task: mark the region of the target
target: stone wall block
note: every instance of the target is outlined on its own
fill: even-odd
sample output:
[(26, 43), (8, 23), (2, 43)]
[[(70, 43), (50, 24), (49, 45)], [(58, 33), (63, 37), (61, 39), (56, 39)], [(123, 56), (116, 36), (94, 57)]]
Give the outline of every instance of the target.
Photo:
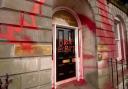
[(29, 89), (27, 88), (38, 86), (39, 82), (39, 73), (35, 72), (31, 73), (23, 74), (21, 77), (21, 81), (22, 87), (21, 85), (22, 89)]
[(41, 62), (40, 70), (49, 69), (53, 68), (52, 67), (52, 57), (43, 57), (39, 59), (41, 60), (40, 64)]
[[(19, 25), (20, 23), (20, 14), (17, 12), (12, 11), (8, 10), (0, 9), (0, 23), (12, 24)], [(3, 0), (5, 1), (7, 0)]]
[(40, 72), (40, 85), (49, 84), (51, 83), (51, 70), (44, 70)]

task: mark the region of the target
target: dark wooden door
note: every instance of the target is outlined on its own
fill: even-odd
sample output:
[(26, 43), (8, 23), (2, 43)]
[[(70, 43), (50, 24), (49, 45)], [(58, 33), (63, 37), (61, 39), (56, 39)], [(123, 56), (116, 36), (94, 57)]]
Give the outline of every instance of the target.
[(66, 79), (71, 78), (76, 76), (75, 59), (75, 30), (73, 29), (61, 27), (57, 27), (56, 29), (57, 33), (56, 46), (56, 50), (57, 48), (56, 53), (56, 67), (57, 81), (60, 81)]

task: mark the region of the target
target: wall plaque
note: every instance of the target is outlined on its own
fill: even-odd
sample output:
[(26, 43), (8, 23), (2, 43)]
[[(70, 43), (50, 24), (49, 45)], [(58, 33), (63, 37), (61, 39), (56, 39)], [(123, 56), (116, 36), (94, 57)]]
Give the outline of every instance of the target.
[[(50, 44), (32, 44), (30, 45), (28, 44), (18, 45), (19, 44), (15, 45), (14, 49), (15, 48), (14, 56), (41, 56), (52, 55), (52, 45)], [(24, 45), (24, 46), (23, 47), (23, 45)]]

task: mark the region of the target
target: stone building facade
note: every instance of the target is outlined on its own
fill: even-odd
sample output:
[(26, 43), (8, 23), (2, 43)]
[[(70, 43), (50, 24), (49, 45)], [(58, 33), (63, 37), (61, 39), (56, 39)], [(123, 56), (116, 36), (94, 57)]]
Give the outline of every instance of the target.
[[(6, 75), (7, 73), (12, 81), (9, 85), (8, 89), (47, 89), (56, 88), (60, 85), (66, 82), (76, 79), (79, 83), (84, 80), (89, 83), (92, 87), (92, 89), (109, 89), (105, 86), (110, 82), (109, 77), (109, 69), (107, 65), (107, 60), (111, 58), (124, 59), (126, 60), (128, 55), (127, 52), (127, 35), (128, 17), (126, 13), (121, 10), (111, 3), (109, 3), (105, 0), (0, 0), (0, 78), (2, 82), (5, 82)], [(71, 61), (71, 64), (75, 63), (75, 70), (73, 78), (69, 76), (68, 78), (62, 79), (61, 78), (62, 82), (57, 80), (58, 76), (57, 74), (58, 72), (57, 68), (58, 68), (57, 62), (58, 58), (57, 54), (59, 49), (57, 43), (58, 29), (65, 29), (69, 31), (73, 30), (74, 32), (74, 45), (72, 44), (75, 50), (73, 55), (75, 55), (74, 57), (63, 60), (62, 65)], [(67, 33), (62, 31), (62, 35)], [(60, 73), (60, 76), (63, 75), (63, 73)], [(68, 40), (73, 39), (69, 37)], [(67, 40), (67, 44), (69, 45), (69, 43)], [(63, 42), (58, 44), (64, 44)], [(67, 81), (63, 80), (68, 79)], [(65, 48), (62, 49), (65, 50)]]

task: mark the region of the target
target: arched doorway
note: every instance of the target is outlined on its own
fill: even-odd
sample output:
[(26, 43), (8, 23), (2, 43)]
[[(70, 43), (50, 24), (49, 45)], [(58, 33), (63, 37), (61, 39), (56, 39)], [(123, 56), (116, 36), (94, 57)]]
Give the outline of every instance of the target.
[(57, 8), (57, 9), (53, 16), (53, 23), (54, 27), (53, 34), (53, 45), (54, 65), (54, 69), (53, 73), (54, 79), (53, 79), (56, 84), (57, 85), (61, 84), (67, 81), (75, 80), (79, 80), (79, 66), (80, 68), (79, 61), (79, 53), (78, 49), (79, 43), (79, 29), (78, 22), (79, 22), (75, 15), (73, 14), (74, 12), (69, 9), (63, 7), (61, 8)]
[[(90, 80), (94, 85), (94, 81), (97, 81), (97, 70), (96, 53), (95, 32), (96, 28), (95, 27), (95, 23), (92, 11), (90, 6), (89, 5), (88, 1), (84, 0), (78, 1), (80, 0), (72, 0), (65, 2), (65, 0), (54, 0), (54, 4), (53, 6), (54, 10), (53, 19), (53, 56), (52, 79), (52, 87), (56, 87), (57, 85), (65, 83), (75, 79), (78, 81), (84, 80), (85, 79)], [(74, 36), (75, 44), (75, 74), (72, 76), (63, 79), (57, 80), (57, 59), (57, 47), (59, 47), (58, 44), (61, 44), (62, 47), (62, 42), (59, 43), (57, 37), (59, 38), (58, 34), (62, 34), (69, 33), (64, 31), (63, 30), (71, 29), (74, 30), (75, 38)], [(64, 39), (66, 37), (61, 36), (60, 39)], [(68, 60), (64, 60), (68, 63), (70, 61)], [(63, 73), (60, 73), (60, 75), (63, 75)], [(59, 31), (58, 33), (58, 30), (62, 30), (62, 31)], [(94, 78), (91, 78), (95, 76), (95, 80)], [(70, 33), (70, 30), (68, 30), (69, 31)]]

